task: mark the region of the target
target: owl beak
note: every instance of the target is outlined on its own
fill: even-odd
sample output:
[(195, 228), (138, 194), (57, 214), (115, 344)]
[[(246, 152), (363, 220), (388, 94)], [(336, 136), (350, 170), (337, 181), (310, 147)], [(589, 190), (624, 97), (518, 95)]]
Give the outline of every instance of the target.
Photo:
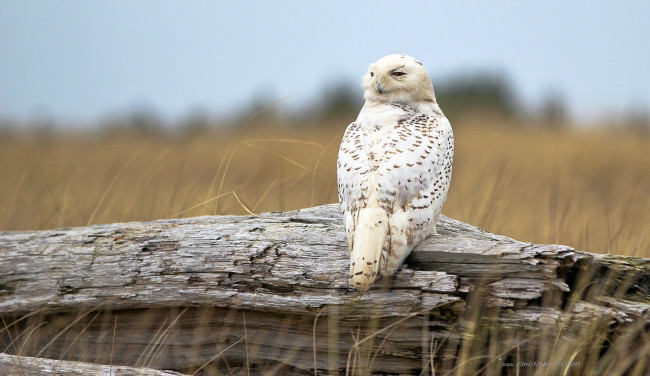
[(385, 89), (383, 89), (380, 83), (378, 83), (375, 85), (375, 89), (379, 94), (383, 94), (385, 93)]

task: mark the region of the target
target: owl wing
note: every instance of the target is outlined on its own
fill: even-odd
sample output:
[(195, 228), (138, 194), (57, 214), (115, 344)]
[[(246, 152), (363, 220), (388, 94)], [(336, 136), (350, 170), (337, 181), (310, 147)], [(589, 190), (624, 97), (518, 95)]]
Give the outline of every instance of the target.
[(397, 122), (392, 136), (387, 142), (382, 162), (377, 171), (377, 183), (382, 207), (389, 215), (389, 240), (383, 251), (381, 268), (384, 275), (393, 274), (414, 246), (435, 230), (435, 224), (446, 199), (452, 172), (453, 151), (453, 134), (449, 121), (442, 115), (418, 114), (412, 117)]
[(337, 177), (339, 201), (343, 214), (344, 226), (346, 230), (348, 246), (351, 248), (353, 232), (353, 228), (355, 221), (354, 217), (360, 208), (364, 208), (367, 202), (369, 185), (365, 176), (368, 172), (368, 155), (363, 149), (363, 138), (364, 136), (358, 123), (354, 122), (347, 127), (339, 151), (337, 163)]

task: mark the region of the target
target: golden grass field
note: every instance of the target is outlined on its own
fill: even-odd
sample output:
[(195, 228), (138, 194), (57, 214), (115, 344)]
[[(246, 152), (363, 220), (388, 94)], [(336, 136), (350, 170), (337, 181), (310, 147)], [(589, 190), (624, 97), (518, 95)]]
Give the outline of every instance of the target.
[[(336, 202), (336, 154), (347, 121), (299, 129), (261, 120), (231, 132), (199, 131), (172, 134), (119, 131), (90, 134), (13, 135), (0, 139), (0, 231), (42, 229), (124, 221), (136, 221), (211, 214), (242, 214), (291, 209)], [(620, 130), (579, 131), (497, 125), (482, 126), (468, 122), (455, 128), (456, 152), (451, 190), (443, 214), (526, 242), (567, 244), (584, 251), (650, 257), (650, 198), (650, 135)], [(527, 355), (528, 359), (577, 361), (582, 366), (541, 369), (537, 374), (603, 374), (642, 374), (646, 363), (642, 356), (647, 345), (647, 331), (625, 332), (602, 353), (609, 329), (609, 323), (597, 318), (583, 331), (558, 343), (563, 326), (538, 338), (539, 349)], [(520, 354), (507, 343), (519, 343), (518, 334), (506, 331), (498, 336), (488, 321), (482, 322), (483, 306), (474, 302), (466, 318), (470, 324), (462, 342), (449, 347), (458, 350), (457, 365), (446, 374), (506, 374), (498, 361), (503, 354)], [(91, 361), (103, 354), (83, 351), (78, 360)], [(146, 332), (159, 319), (153, 317), (142, 322), (142, 334)], [(107, 336), (114, 335), (118, 317), (104, 329)], [(516, 374), (532, 374), (533, 370), (517, 366)], [(80, 335), (70, 330), (71, 347)], [(220, 369), (204, 369), (205, 374), (221, 374)], [(8, 332), (15, 321), (0, 328)], [(15, 339), (23, 333), (12, 328)], [(435, 364), (436, 369), (454, 366)], [(229, 332), (228, 327), (214, 329)], [(571, 312), (570, 303), (564, 310)]]
[[(233, 132), (179, 132), (175, 135), (147, 134), (126, 131), (89, 135), (51, 135), (47, 137), (10, 136), (0, 140), (0, 230), (25, 230), (77, 226), (122, 221), (137, 221), (212, 214), (246, 214), (245, 205), (255, 213), (291, 209), (336, 202), (336, 155), (346, 120), (303, 130), (260, 121)], [(478, 126), (469, 122), (455, 128), (456, 153), (452, 183), (443, 214), (523, 241), (566, 244), (585, 251), (650, 257), (650, 137), (646, 134), (617, 130), (581, 131), (505, 126)]]

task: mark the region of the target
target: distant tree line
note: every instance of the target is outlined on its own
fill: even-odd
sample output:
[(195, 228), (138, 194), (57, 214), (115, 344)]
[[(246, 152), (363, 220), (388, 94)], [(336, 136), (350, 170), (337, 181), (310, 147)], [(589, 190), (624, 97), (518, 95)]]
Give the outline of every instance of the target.
[[(491, 72), (481, 72), (472, 74), (460, 74), (446, 79), (434, 80), (434, 84), (436, 97), (446, 116), (454, 122), (454, 126), (461, 126), (469, 119), (485, 120), (486, 123), (505, 122), (515, 124), (536, 122), (547, 126), (560, 127), (566, 123), (566, 105), (560, 95), (549, 95), (536, 112), (526, 111), (523, 106), (517, 99), (517, 93), (505, 75)], [(319, 95), (299, 109), (291, 111), (282, 111), (283, 103), (273, 104), (277, 99), (268, 94), (256, 94), (245, 107), (230, 112), (229, 117), (212, 115), (208, 111), (194, 110), (175, 124), (188, 131), (210, 128), (232, 129), (251, 121), (303, 127), (345, 125), (354, 120), (363, 104), (363, 91), (358, 83), (347, 80), (340, 80), (324, 85)], [(130, 112), (104, 122), (105, 128), (123, 129), (130, 126), (133, 130), (150, 132), (157, 128), (161, 128), (161, 118), (147, 108), (137, 107)]]
[[(358, 83), (347, 80), (338, 80), (325, 85), (317, 97), (296, 110), (283, 110), (283, 101), (273, 97), (272, 92), (267, 90), (253, 96), (249, 103), (237, 109), (228, 109), (227, 116), (204, 109), (194, 109), (185, 116), (174, 121), (168, 121), (157, 113), (154, 108), (141, 105), (133, 107), (115, 115), (101, 119), (98, 124), (99, 128), (108, 132), (125, 130), (148, 134), (176, 130), (187, 132), (210, 130), (232, 130), (252, 121), (285, 126), (308, 127), (330, 126), (335, 125), (344, 126), (355, 119), (363, 103), (362, 90)], [(505, 74), (491, 71), (458, 74), (445, 78), (434, 78), (434, 87), (437, 100), (446, 115), (456, 127), (471, 123), (522, 125), (555, 128), (565, 127), (568, 123), (568, 111), (565, 99), (559, 92), (550, 91), (533, 107), (522, 102), (515, 88)], [(650, 117), (647, 109), (632, 111), (607, 123), (613, 125), (650, 133)], [(51, 132), (56, 126), (56, 120), (41, 118), (30, 129), (43, 129)], [(0, 118), (0, 134), (8, 129), (16, 129), (18, 122)]]
[(471, 116), (484, 116), (502, 119), (510, 118), (518, 113), (518, 106), (513, 88), (503, 75), (487, 73), (478, 73), (471, 75), (461, 75), (442, 80), (435, 85), (436, 97), (447, 117), (453, 119)]
[[(491, 72), (478, 72), (471, 74), (461, 74), (443, 79), (434, 80), (436, 98), (448, 118), (455, 120), (455, 126), (459, 126), (468, 118), (480, 118), (492, 123), (507, 121), (512, 124), (531, 123), (541, 124), (548, 127), (563, 127), (567, 121), (567, 106), (563, 97), (558, 92), (549, 92), (542, 100), (541, 104), (533, 110), (526, 109), (522, 103), (517, 100), (517, 93), (513, 86), (504, 74)], [(361, 88), (347, 81), (340, 81), (326, 87), (316, 101), (294, 117), (301, 120), (308, 119), (326, 124), (329, 120), (355, 119), (363, 103)]]

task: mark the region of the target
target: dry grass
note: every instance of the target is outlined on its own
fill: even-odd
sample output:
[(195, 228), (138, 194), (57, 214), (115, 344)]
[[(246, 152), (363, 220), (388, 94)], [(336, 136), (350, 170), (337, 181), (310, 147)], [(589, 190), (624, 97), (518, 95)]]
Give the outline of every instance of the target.
[[(121, 221), (135, 221), (210, 214), (246, 214), (245, 205), (254, 212), (294, 209), (337, 201), (335, 164), (338, 147), (345, 125), (344, 121), (332, 125), (304, 130), (287, 129), (260, 122), (238, 133), (217, 133), (183, 134), (173, 137), (124, 133), (101, 136), (62, 136), (0, 139), (0, 230), (44, 229)], [(442, 213), (455, 218), (517, 239), (541, 243), (563, 243), (586, 251), (650, 257), (650, 229), (645, 229), (650, 217), (650, 139), (647, 135), (610, 131), (589, 132), (525, 129), (502, 126), (478, 126), (470, 124), (456, 128), (456, 157), (450, 195)]]

